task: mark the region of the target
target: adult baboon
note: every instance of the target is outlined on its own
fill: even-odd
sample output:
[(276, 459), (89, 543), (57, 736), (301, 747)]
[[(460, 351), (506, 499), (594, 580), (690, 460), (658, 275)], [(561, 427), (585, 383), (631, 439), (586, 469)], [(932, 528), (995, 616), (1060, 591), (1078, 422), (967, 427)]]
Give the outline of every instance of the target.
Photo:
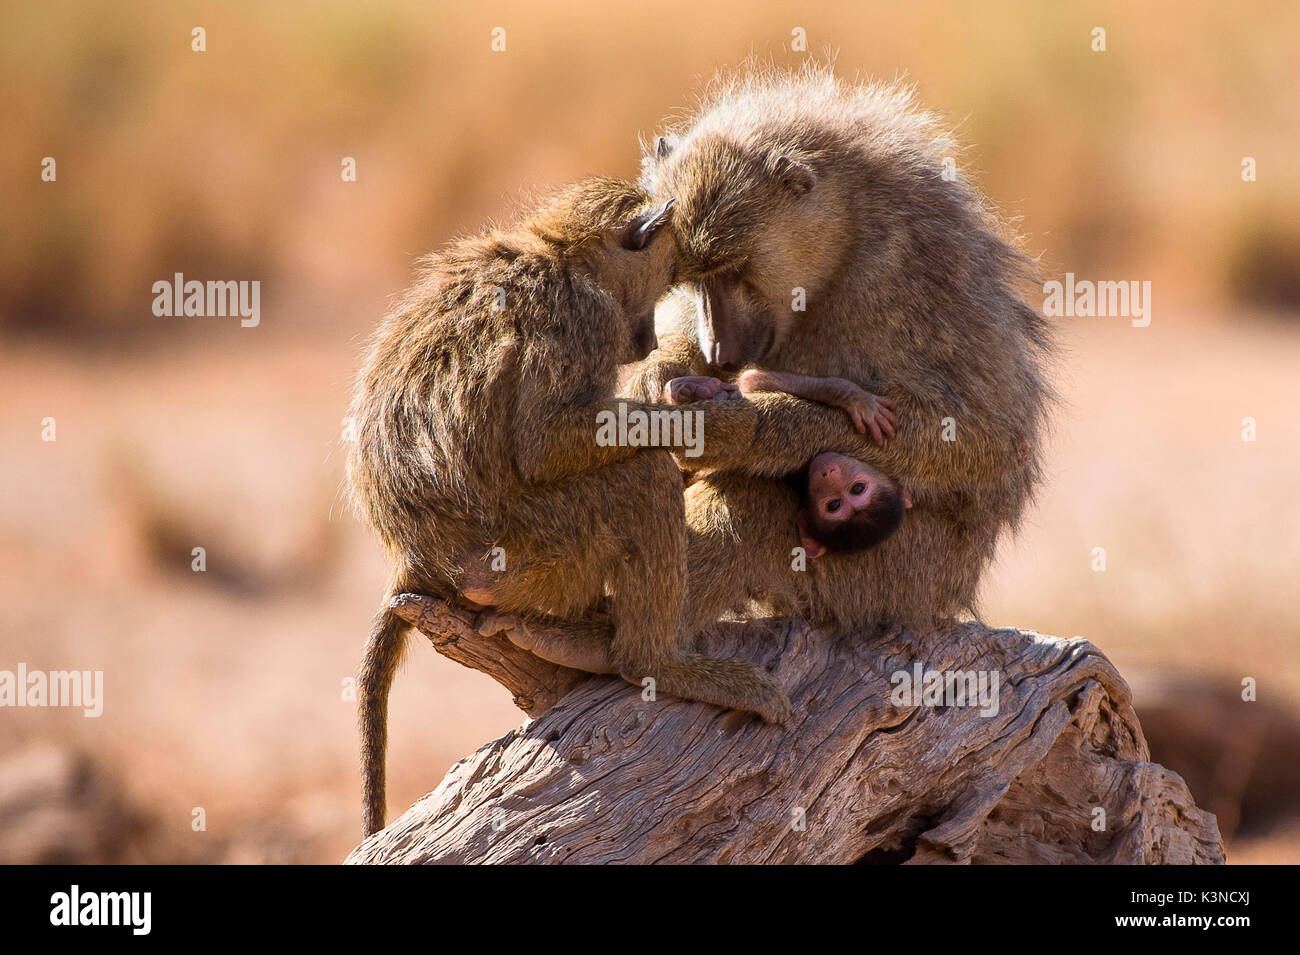
[[(947, 162), (958, 153), (933, 116), (916, 108), (910, 90), (890, 85), (850, 85), (823, 68), (794, 72), (752, 72), (720, 85), (692, 118), (656, 141), (644, 158), (642, 183), (650, 193), (677, 198), (674, 223), (680, 246), (679, 274), (691, 292), (670, 297), (679, 334), (667, 335), (626, 388), (632, 396), (658, 398), (671, 378), (733, 374), (747, 367), (845, 379), (895, 402), (897, 434), (882, 446), (853, 431), (839, 410), (777, 393), (750, 395), (759, 415), (755, 439), (738, 458), (719, 446), (685, 465), (709, 473), (687, 500), (691, 526), (728, 528), (728, 534), (693, 535), (691, 603), (704, 617), (733, 602), (737, 590), (771, 595), (817, 620), (858, 627), (887, 622), (929, 627), (974, 606), (980, 577), (1003, 530), (1017, 526), (1040, 475), (1039, 448), (1050, 391), (1045, 379), (1050, 329), (1015, 292), (1028, 267), (974, 187)], [(780, 480), (828, 450), (862, 460), (899, 479), (914, 503), (899, 531), (877, 548), (858, 555), (829, 555), (802, 572), (791, 569), (788, 525), (792, 499)]]
[[(357, 435), (347, 466), (354, 501), (382, 540), (393, 567), (392, 581), (366, 649), (359, 682), (366, 834), (383, 827), (387, 696), (405, 644), (408, 625), (388, 608), (392, 596), (408, 590), (456, 599), (467, 555), (498, 547), (511, 568), (496, 591), (496, 603), (507, 612), (579, 618), (606, 602), (614, 632), (609, 657), (615, 670), (636, 684), (650, 676), (663, 693), (754, 711), (775, 722), (786, 718), (789, 702), (773, 679), (748, 662), (685, 653), (681, 615), (686, 565), (682, 481), (669, 451), (599, 440), (602, 414), (682, 409), (613, 399), (618, 363), (641, 359), (654, 345), (653, 306), (672, 282), (676, 251), (668, 223), (671, 201), (652, 206), (645, 192), (616, 180), (594, 179), (566, 190), (515, 228), (461, 240), (426, 260), (425, 274), (379, 328), (359, 377), (351, 414)], [(707, 410), (707, 447), (739, 449), (753, 432), (753, 410), (738, 401)], [(607, 627), (590, 625), (588, 638), (609, 640)]]

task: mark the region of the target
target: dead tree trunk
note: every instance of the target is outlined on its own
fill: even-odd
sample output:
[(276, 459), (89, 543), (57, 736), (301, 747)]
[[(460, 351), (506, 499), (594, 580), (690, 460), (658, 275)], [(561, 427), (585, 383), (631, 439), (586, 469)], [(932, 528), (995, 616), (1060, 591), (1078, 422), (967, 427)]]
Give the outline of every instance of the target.
[[(939, 633), (890, 632), (871, 639), (838, 638), (788, 619), (723, 625), (700, 642), (711, 654), (743, 656), (769, 668), (790, 692), (794, 716), (783, 729), (744, 714), (665, 697), (646, 701), (641, 690), (614, 677), (592, 676), (544, 662), (495, 632), (513, 620), (479, 616), (429, 598), (408, 596), (398, 610), (431, 638), (438, 651), (501, 681), (533, 720), (455, 764), (436, 790), (352, 852), (351, 863), (855, 863), (1222, 863), (1225, 855), (1214, 816), (1197, 808), (1181, 777), (1152, 762), (1124, 680), (1097, 648), (1082, 639), (1064, 640), (969, 622)], [(903, 693), (920, 673), (921, 681), (910, 698)]]

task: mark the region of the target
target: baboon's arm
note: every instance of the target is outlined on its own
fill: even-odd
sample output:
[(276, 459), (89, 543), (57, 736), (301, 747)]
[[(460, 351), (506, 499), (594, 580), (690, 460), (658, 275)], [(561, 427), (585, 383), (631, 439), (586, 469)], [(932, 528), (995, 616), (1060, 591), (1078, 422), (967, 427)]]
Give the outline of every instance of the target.
[[(532, 483), (544, 483), (610, 465), (644, 449), (617, 441), (598, 441), (602, 419), (615, 422), (635, 412), (683, 414), (698, 413), (703, 415), (703, 448), (732, 459), (753, 440), (756, 417), (754, 406), (744, 401), (711, 402), (680, 406), (611, 397), (593, 401), (567, 387), (558, 392), (544, 383), (526, 380), (521, 382), (513, 423), (515, 459), (522, 478)], [(692, 465), (697, 457), (682, 458)]]
[(761, 392), (779, 392), (827, 405), (841, 407), (849, 389), (858, 387), (842, 378), (809, 376), (763, 369), (753, 369), (743, 374), (739, 380), (741, 391), (747, 394)]
[[(758, 413), (752, 444), (736, 446), (726, 441), (706, 442), (703, 455), (687, 460), (678, 455), (680, 465), (693, 470), (737, 470), (761, 476), (776, 477), (802, 470), (819, 452), (832, 451), (854, 457), (900, 478), (939, 490), (967, 488), (998, 481), (1020, 452), (1012, 436), (987, 426), (979, 413), (955, 411), (953, 399), (893, 389), (885, 396), (894, 401), (898, 425), (895, 438), (878, 447), (868, 435), (856, 432), (833, 402), (821, 403), (826, 396), (817, 394), (817, 383), (831, 380), (791, 375), (782, 390), (806, 393), (809, 400), (776, 392), (749, 395)], [(639, 399), (660, 400), (664, 385), (672, 378), (713, 373), (691, 335), (678, 333), (661, 337), (659, 346), (641, 364), (623, 391)], [(944, 418), (954, 418), (955, 441), (943, 441)], [(773, 381), (785, 374), (774, 372)]]
[(697, 344), (692, 337), (679, 333), (671, 333), (660, 337), (658, 347), (639, 363), (622, 390), (623, 394), (640, 401), (658, 402), (663, 400), (663, 388), (673, 378), (710, 374), (707, 364)]
[[(1015, 440), (986, 426), (977, 413), (960, 413), (909, 392), (891, 390), (888, 396), (896, 403), (898, 424), (895, 438), (880, 446), (851, 427), (840, 410), (779, 393), (756, 393), (749, 398), (759, 414), (753, 442), (734, 457), (706, 442), (703, 455), (688, 462), (693, 469), (739, 470), (761, 476), (776, 477), (802, 470), (819, 452), (832, 451), (854, 457), (908, 482), (938, 490), (960, 489), (991, 483), (1001, 478), (1016, 461)], [(943, 441), (944, 418), (954, 418), (955, 440)]]

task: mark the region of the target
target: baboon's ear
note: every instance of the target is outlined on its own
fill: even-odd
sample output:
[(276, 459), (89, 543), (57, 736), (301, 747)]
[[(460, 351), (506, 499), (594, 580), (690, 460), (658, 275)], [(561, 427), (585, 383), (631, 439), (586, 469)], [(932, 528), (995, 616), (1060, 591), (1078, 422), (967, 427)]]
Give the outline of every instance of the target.
[(630, 222), (622, 238), (622, 247), (634, 251), (639, 251), (645, 248), (658, 230), (670, 220), (675, 199), (668, 199), (667, 201), (640, 213)]
[(816, 174), (809, 166), (788, 156), (780, 156), (773, 165), (773, 173), (778, 182), (797, 196), (802, 196), (810, 192), (816, 183)]
[(655, 151), (656, 159), (661, 160), (667, 158), (671, 151), (671, 147), (666, 137), (660, 136), (657, 141)]
[(803, 507), (796, 512), (796, 523), (800, 539), (800, 546), (805, 550), (805, 556), (809, 559), (815, 559), (824, 555), (827, 551), (826, 546), (814, 536), (809, 524), (808, 512)]

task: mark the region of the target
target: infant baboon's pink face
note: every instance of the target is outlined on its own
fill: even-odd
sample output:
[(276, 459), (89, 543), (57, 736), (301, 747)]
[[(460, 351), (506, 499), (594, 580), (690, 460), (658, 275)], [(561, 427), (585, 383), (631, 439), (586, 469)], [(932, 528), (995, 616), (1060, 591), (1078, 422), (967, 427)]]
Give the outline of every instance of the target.
[(856, 459), (832, 452), (826, 452), (813, 459), (808, 470), (808, 496), (810, 505), (815, 509), (818, 520), (828, 525), (840, 523), (852, 517), (854, 513), (871, 505), (879, 496), (901, 496), (901, 491), (892, 477)]
[(813, 459), (808, 466), (805, 505), (798, 518), (802, 540), (809, 557), (816, 557), (829, 551), (835, 553), (857, 553), (876, 546), (891, 536), (900, 526), (905, 508), (912, 506), (908, 494), (894, 478), (863, 462), (834, 452), (824, 452)]

